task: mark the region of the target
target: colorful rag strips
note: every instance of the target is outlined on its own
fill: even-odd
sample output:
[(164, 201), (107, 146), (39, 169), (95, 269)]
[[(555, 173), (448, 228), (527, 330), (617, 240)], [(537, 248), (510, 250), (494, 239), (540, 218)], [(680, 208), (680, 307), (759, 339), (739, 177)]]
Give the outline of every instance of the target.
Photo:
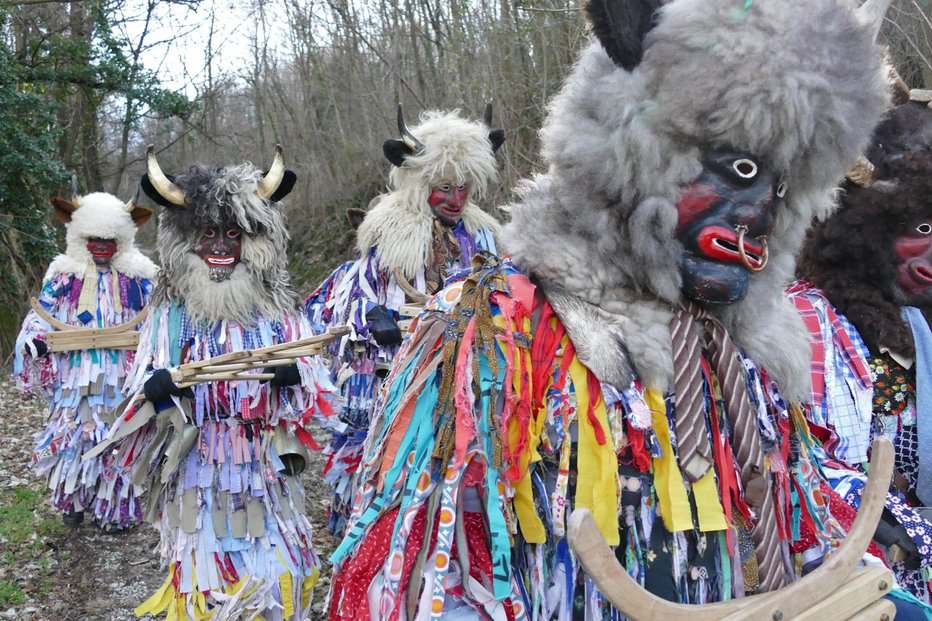
[[(137, 609), (137, 614), (167, 614), (169, 619), (237, 619), (265, 615), (266, 620), (308, 619), (312, 588), (318, 577), (320, 562), (312, 547), (311, 523), (306, 519), (302, 485), (287, 471), (273, 439), (277, 434), (292, 436), (309, 447), (314, 443), (306, 428), (311, 419), (333, 415), (328, 401), (333, 390), (326, 367), (316, 357), (298, 359), (301, 385), (279, 388), (257, 381), (221, 381), (194, 385), (192, 398), (176, 398), (171, 406), (159, 411), (149, 402), (129, 407), (113, 426), (109, 437), (120, 468), (137, 483), (149, 482), (146, 516), (161, 534), (160, 554), (170, 571), (163, 588)], [(139, 394), (152, 369), (169, 368), (235, 351), (258, 348), (304, 338), (314, 334), (302, 316), (273, 321), (258, 316), (251, 327), (232, 322), (211, 323), (190, 321), (183, 306), (172, 304), (155, 307), (143, 330), (128, 393), (132, 398)]]
[[(565, 537), (567, 517), (574, 507), (589, 507), (602, 533), (634, 578), (649, 591), (676, 602), (701, 603), (737, 598), (757, 588), (756, 561), (749, 528), (756, 518), (741, 488), (720, 390), (708, 363), (703, 364), (708, 427), (715, 465), (705, 478), (690, 486), (681, 473), (676, 456), (675, 398), (636, 383), (622, 389), (604, 385), (582, 364), (558, 317), (534, 285), (508, 263), (480, 253), (467, 280), (450, 285), (431, 300), (398, 353), (373, 420), (360, 473), (360, 485), (346, 536), (331, 557), (336, 566), (330, 593), (330, 619), (414, 619), (481, 618), (494, 620), (617, 618), (570, 552)], [(764, 371), (742, 355), (749, 392), (771, 471), (781, 537), (789, 568), (792, 554), (822, 558), (846, 533), (829, 510), (831, 495), (811, 450), (816, 446), (799, 411), (788, 408)], [(808, 545), (796, 549), (805, 534)]]
[[(93, 349), (50, 353), (46, 357), (35, 358), (25, 352), (33, 339), (45, 340), (45, 334), (52, 329), (35, 311), (29, 311), (16, 341), (14, 367), (19, 388), (25, 393), (40, 393), (49, 399), (46, 427), (37, 435), (32, 462), (37, 474), (47, 477), (53, 505), (62, 512), (89, 511), (101, 525), (125, 527), (140, 520), (142, 512), (137, 499), (139, 489), (129, 483), (129, 479), (113, 472), (111, 455), (105, 454), (82, 462), (83, 455), (108, 434), (112, 411), (124, 398), (122, 387), (133, 360), (134, 352), (125, 350)], [(111, 270), (99, 274), (94, 267), (94, 278), (80, 278), (72, 274), (58, 274), (46, 282), (38, 299), (42, 307), (51, 316), (65, 323), (83, 328), (102, 328), (114, 326), (132, 320), (148, 301), (153, 285), (146, 279), (133, 279)]]
[[(383, 269), (377, 258), (377, 247), (372, 247), (355, 261), (345, 263), (336, 269), (305, 301), (305, 313), (313, 326), (325, 329), (331, 326), (348, 325), (352, 332), (330, 348), (332, 379), (340, 390), (341, 404), (338, 414), (327, 428), (332, 436), (325, 450), (327, 461), (324, 471), (325, 481), (333, 491), (328, 528), (339, 535), (344, 529), (356, 492), (355, 475), (363, 454), (363, 446), (381, 383), (376, 371), (388, 368), (397, 354), (398, 345), (379, 346), (370, 335), (368, 312), (377, 305), (387, 307), (398, 318), (397, 311), (405, 302), (405, 295), (390, 270)], [(459, 250), (458, 257), (468, 257), (449, 265), (433, 266), (433, 270), (420, 269), (411, 283), (420, 292), (428, 292), (428, 270), (449, 273), (470, 267), (468, 259), (479, 249), (495, 252), (494, 237), (489, 229), (481, 228), (474, 237), (461, 222), (450, 233)]]
[(886, 502), (887, 509), (905, 529), (907, 534), (916, 544), (921, 560), (919, 569), (908, 569), (902, 561), (891, 566), (898, 583), (927, 604), (932, 603), (929, 586), (932, 575), (932, 525), (907, 504), (916, 501), (914, 493), (919, 465), (914, 371), (905, 369), (887, 353), (873, 355), (849, 320), (835, 309), (823, 292), (807, 281), (799, 281), (787, 288), (787, 296), (800, 312), (811, 334), (813, 397), (806, 410), (807, 418), (824, 444), (818, 451), (823, 472), (835, 491), (857, 508), (865, 478), (863, 472), (870, 443), (878, 432), (890, 438), (895, 448), (895, 469), (905, 483), (897, 496), (889, 495)]

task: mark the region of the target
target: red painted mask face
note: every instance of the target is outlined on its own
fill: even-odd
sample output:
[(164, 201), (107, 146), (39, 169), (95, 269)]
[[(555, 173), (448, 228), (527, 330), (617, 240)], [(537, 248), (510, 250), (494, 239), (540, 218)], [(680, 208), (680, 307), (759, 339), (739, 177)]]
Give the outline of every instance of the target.
[(241, 230), (233, 226), (212, 227), (203, 233), (194, 248), (194, 252), (206, 262), (209, 268), (211, 281), (219, 282), (226, 280), (231, 276), (236, 266), (240, 262), (242, 249)]
[(456, 226), (461, 220), (463, 210), (469, 194), (468, 188), (465, 184), (457, 185), (447, 183), (432, 187), (428, 198), (428, 202), (436, 217), (446, 226)]
[(894, 238), (894, 250), (897, 260), (898, 284), (906, 295), (907, 301), (910, 305), (926, 306), (932, 302), (932, 220), (917, 223), (901, 234)]
[(696, 180), (684, 186), (682, 196), (677, 205), (678, 214), (677, 237), (685, 249), (680, 268), (683, 281), (683, 293), (689, 299), (708, 304), (729, 304), (742, 300), (747, 293), (751, 272), (763, 270), (768, 258), (767, 238), (773, 227), (775, 202), (785, 197), (787, 185), (762, 163), (750, 155), (729, 150), (716, 150), (707, 154), (703, 160), (704, 170)]
[(91, 255), (92, 259), (96, 266), (101, 267), (108, 267), (117, 250), (117, 245), (116, 241), (112, 239), (94, 238), (88, 238), (87, 249)]

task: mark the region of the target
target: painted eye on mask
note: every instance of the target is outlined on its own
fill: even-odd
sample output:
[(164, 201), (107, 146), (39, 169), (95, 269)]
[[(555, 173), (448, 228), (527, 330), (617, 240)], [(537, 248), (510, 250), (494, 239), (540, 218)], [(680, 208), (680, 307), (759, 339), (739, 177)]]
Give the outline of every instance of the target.
[(922, 235), (928, 235), (932, 234), (932, 224), (928, 223), (921, 223), (916, 227), (916, 231)]
[(785, 181), (781, 181), (778, 185), (775, 194), (777, 198), (782, 198), (786, 195), (788, 188), (788, 183)]
[(444, 184), (437, 188), (443, 192), (449, 192), (451, 189), (451, 185), (449, 184)]
[(227, 237), (231, 239), (235, 239), (240, 237), (241, 231), (237, 229), (230, 229), (227, 233)]
[(211, 239), (215, 237), (217, 232), (215, 229), (209, 229), (203, 233), (203, 237), (209, 239)]
[(758, 170), (758, 165), (753, 160), (746, 158), (741, 158), (732, 162), (732, 169), (741, 179), (750, 180), (757, 176)]

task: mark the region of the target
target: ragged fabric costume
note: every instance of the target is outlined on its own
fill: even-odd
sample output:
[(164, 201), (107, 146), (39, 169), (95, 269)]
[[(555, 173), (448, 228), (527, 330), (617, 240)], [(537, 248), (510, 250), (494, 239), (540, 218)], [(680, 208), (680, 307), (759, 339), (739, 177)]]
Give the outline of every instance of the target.
[(213, 169), (198, 164), (173, 180), (163, 176), (152, 155), (142, 185), (149, 197), (164, 206), (159, 223), (159, 247), (163, 262), (161, 278), (128, 383), (128, 395), (146, 399), (127, 409), (109, 437), (120, 464), (135, 482), (149, 484), (146, 518), (161, 532), (160, 555), (169, 575), (160, 589), (135, 612), (167, 615), (167, 619), (308, 619), (320, 562), (312, 546), (311, 524), (305, 514), (304, 493), (298, 477), (306, 459), (302, 443), (313, 443), (305, 427), (311, 418), (331, 411), (325, 400), (331, 390), (325, 367), (314, 357), (301, 357), (289, 368), (293, 379), (262, 381), (223, 377), (181, 389), (164, 370), (216, 358), (221, 355), (285, 343), (314, 335), (298, 308), (298, 299), (290, 284), (284, 253), (288, 237), (282, 205), (278, 202), (294, 185), (294, 174), (282, 168), (280, 154), (266, 176), (250, 164)]
[(390, 175), (390, 191), (374, 199), (357, 232), (358, 259), (339, 267), (307, 300), (305, 307), (311, 323), (322, 327), (350, 325), (352, 332), (332, 348), (332, 372), (341, 392), (342, 405), (327, 448), (326, 481), (334, 491), (329, 527), (335, 532), (342, 532), (356, 491), (352, 480), (361, 458), (362, 448), (378, 389), (379, 377), (396, 356), (398, 339), (385, 339), (372, 328), (377, 312), (383, 324), (397, 320), (400, 307), (406, 303), (405, 288), (421, 294), (433, 294), (441, 288), (448, 273), (468, 268), (473, 255), (480, 250), (495, 253), (499, 222), (479, 208), (475, 201), (481, 199), (489, 183), (497, 179), (495, 152), (505, 138), (503, 130), (490, 130), (491, 111), (489, 107), (485, 124), (462, 119), (456, 111), (424, 113), (420, 124), (408, 130), (399, 111), (399, 127), (403, 139), (385, 141), (384, 152), (393, 165)]
[[(47, 425), (37, 436), (32, 462), (37, 472), (47, 477), (53, 505), (64, 514), (66, 523), (73, 525), (80, 523), (86, 510), (101, 526), (123, 528), (142, 519), (135, 486), (113, 471), (110, 454), (82, 461), (83, 455), (108, 434), (113, 409), (124, 399), (123, 385), (133, 360), (133, 349), (72, 349), (47, 352), (47, 334), (54, 328), (33, 309), (26, 316), (16, 342), (14, 370), (19, 388), (25, 393), (38, 393), (49, 398)], [(66, 251), (55, 258), (48, 268), (38, 301), (43, 311), (54, 319), (77, 328), (110, 328), (133, 320), (149, 301), (158, 267), (138, 250), (134, 242), (136, 231), (151, 215), (151, 210), (101, 192), (53, 200), (57, 214), (67, 228)], [(113, 246), (94, 256), (89, 247), (91, 239), (107, 240)]]
[[(801, 313), (812, 336), (812, 394), (807, 418), (821, 429), (827, 451), (837, 459), (859, 469), (866, 465), (870, 443), (877, 434), (887, 435), (896, 447), (895, 482), (901, 496), (888, 498), (889, 517), (903, 525), (907, 539), (897, 545), (913, 548), (911, 563), (897, 558), (892, 565), (898, 581), (928, 603), (929, 599), (929, 567), (932, 563), (932, 523), (917, 519), (908, 506), (932, 505), (932, 397), (932, 337), (927, 319), (932, 308), (932, 210), (927, 199), (932, 191), (932, 112), (925, 103), (910, 102), (908, 92), (902, 92), (900, 104), (879, 124), (867, 153), (846, 180), (839, 210), (830, 218), (814, 227), (807, 241), (797, 272), (804, 277), (787, 291)], [(834, 486), (847, 495), (851, 477), (842, 470)]]
[(782, 295), (810, 220), (827, 212), (833, 187), (871, 136), (863, 121), (878, 119), (887, 99), (881, 50), (872, 42), (882, 15), (858, 13), (839, 0), (774, 0), (746, 3), (728, 0), (600, 1), (587, 4), (595, 35), (551, 106), (541, 137), (548, 172), (524, 183), (503, 236), (515, 266), (483, 254), (466, 280), (448, 286), (429, 303), (397, 355), (369, 430), (356, 502), (346, 535), (333, 555), (330, 619), (590, 619), (619, 617), (584, 573), (565, 541), (567, 517), (574, 508), (587, 507), (628, 571), (647, 590), (675, 602), (700, 604), (778, 589), (837, 547), (856, 514), (831, 488), (820, 467), (825, 455), (797, 405), (809, 395), (808, 340), (802, 320)]

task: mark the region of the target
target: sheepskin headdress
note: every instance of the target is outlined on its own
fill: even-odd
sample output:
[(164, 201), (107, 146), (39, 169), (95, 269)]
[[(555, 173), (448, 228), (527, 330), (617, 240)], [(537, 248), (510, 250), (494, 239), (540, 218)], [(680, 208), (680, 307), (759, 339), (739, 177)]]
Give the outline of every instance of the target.
[(126, 203), (110, 193), (96, 192), (80, 196), (75, 189), (70, 200), (58, 197), (52, 199), (56, 217), (64, 223), (66, 228), (66, 250), (51, 262), (44, 278), (45, 282), (57, 275), (67, 273), (82, 277), (93, 263), (92, 256), (87, 247), (89, 238), (113, 239), (118, 246), (110, 262), (112, 268), (131, 278), (154, 278), (159, 268), (135, 246), (135, 237), (138, 227), (143, 225), (152, 216), (152, 210), (137, 203), (136, 196)]
[[(161, 263), (161, 276), (153, 298), (158, 302), (176, 300), (184, 304), (190, 317), (212, 321), (229, 320), (249, 324), (258, 316), (275, 319), (294, 313), (299, 299), (291, 284), (287, 266), (286, 250), (289, 238), (283, 206), (279, 201), (290, 192), (296, 180), (294, 173), (284, 169), (280, 146), (271, 170), (265, 174), (250, 163), (224, 167), (211, 167), (196, 163), (176, 178), (163, 175), (150, 148), (148, 174), (143, 176), (141, 185), (148, 196), (165, 207), (159, 217), (158, 246)], [(229, 279), (219, 282), (210, 280), (208, 265), (194, 252), (195, 245), (208, 228), (232, 225), (242, 230), (241, 259)]]
[(810, 230), (797, 272), (820, 287), (832, 303), (853, 322), (869, 348), (876, 355), (882, 346), (907, 357), (914, 357), (915, 349), (909, 325), (900, 317), (900, 307), (906, 302), (897, 282), (896, 259), (893, 248), (895, 238), (919, 221), (932, 219), (932, 209), (929, 202), (932, 191), (932, 111), (925, 102), (906, 102), (893, 110), (877, 128), (871, 145), (866, 154), (871, 171), (867, 178), (845, 181), (839, 211)]
[(383, 269), (401, 268), (406, 277), (413, 278), (427, 260), (432, 238), (434, 216), (428, 203), (431, 185), (438, 185), (443, 182), (469, 184), (469, 196), (462, 213), (463, 226), (474, 236), (482, 226), (498, 233), (500, 227), (495, 219), (477, 206), (490, 184), (498, 180), (495, 152), (504, 141), (504, 130), (490, 130), (491, 111), (487, 108), (486, 123), (474, 122), (461, 117), (459, 111), (427, 111), (421, 115), (419, 124), (409, 129), (405, 126), (399, 107), (399, 127), (403, 139), (386, 141), (383, 150), (393, 165), (389, 175), (390, 188), (368, 212), (357, 232), (357, 249), (366, 253), (372, 246), (377, 246), (377, 257)]
[(740, 303), (713, 308), (739, 345), (767, 368), (790, 398), (803, 398), (808, 392), (808, 346), (802, 321), (781, 295), (784, 284), (793, 277), (794, 260), (812, 217), (826, 215), (832, 207), (834, 186), (867, 143), (872, 123), (886, 108), (888, 92), (881, 48), (874, 41), (888, 0), (876, 0), (856, 11), (842, 0), (626, 0), (591, 0), (587, 7), (597, 39), (587, 47), (552, 104), (541, 136), (549, 172), (524, 183), (503, 237), (516, 262), (540, 279), (588, 366), (603, 380), (624, 385), (636, 374), (661, 389), (673, 387), (669, 331), (670, 309), (681, 301), (680, 259), (684, 248), (675, 236), (681, 187), (700, 175), (702, 152), (723, 146), (753, 154), (780, 174), (790, 186), (785, 198), (775, 206), (775, 226), (769, 239), (770, 261), (763, 272), (752, 274), (748, 294)]

